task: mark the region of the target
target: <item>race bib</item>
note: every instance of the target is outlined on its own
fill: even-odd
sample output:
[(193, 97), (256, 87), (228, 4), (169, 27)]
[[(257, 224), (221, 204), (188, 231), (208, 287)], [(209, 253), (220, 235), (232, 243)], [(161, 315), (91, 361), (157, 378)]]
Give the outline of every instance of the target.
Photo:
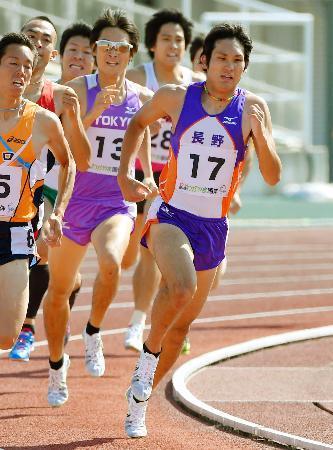
[(187, 194), (209, 197), (226, 197), (229, 191), (233, 175), (238, 150), (221, 148), (216, 148), (209, 146), (194, 146), (183, 144), (178, 155), (177, 166), (177, 190)]
[(20, 200), (21, 188), (22, 168), (18, 167), (8, 166), (0, 166), (0, 216), (12, 217), (14, 214)]
[(163, 120), (161, 127), (158, 134), (151, 136), (151, 159), (153, 163), (157, 163), (164, 164), (167, 162), (169, 155), (169, 151), (171, 134), (171, 130), (172, 124), (170, 122)]
[(124, 134), (124, 130), (112, 130), (112, 137), (107, 135), (107, 133), (103, 133), (103, 130), (91, 127), (87, 132), (92, 148), (92, 161), (91, 168), (89, 168), (89, 172), (97, 173), (107, 175), (117, 176), (119, 170), (121, 149)]

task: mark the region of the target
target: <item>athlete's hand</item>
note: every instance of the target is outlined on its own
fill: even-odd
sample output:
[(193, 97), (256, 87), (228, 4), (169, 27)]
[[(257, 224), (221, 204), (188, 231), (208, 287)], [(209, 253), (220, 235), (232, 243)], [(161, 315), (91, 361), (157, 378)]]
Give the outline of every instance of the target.
[(150, 189), (151, 193), (147, 198), (155, 198), (159, 193), (159, 191), (158, 186), (157, 186), (153, 177), (147, 177), (141, 182)]
[(52, 213), (48, 219), (43, 225), (42, 232), (42, 239), (51, 247), (59, 247), (61, 244), (61, 239), (63, 234), (62, 231), (62, 221), (60, 217)]
[(264, 135), (265, 133), (265, 114), (262, 108), (257, 104), (251, 104), (248, 110), (248, 113), (250, 117), (250, 123), (252, 131), (254, 137), (260, 137)]
[(230, 208), (230, 212), (233, 214), (235, 214), (240, 210), (242, 206), (242, 202), (240, 196), (238, 192), (236, 192), (231, 202)]
[(142, 201), (151, 196), (152, 192), (150, 188), (144, 184), (136, 180), (129, 176), (118, 175), (117, 179), (123, 196), (126, 201), (134, 202), (138, 202)]
[(101, 114), (102, 113), (112, 105), (119, 94), (119, 89), (116, 89), (116, 85), (110, 85), (105, 87), (96, 95), (96, 96), (93, 108)]
[(80, 117), (80, 106), (77, 94), (71, 89), (67, 88), (63, 95), (62, 99), (63, 103), (63, 112), (69, 116), (71, 118), (75, 118)]

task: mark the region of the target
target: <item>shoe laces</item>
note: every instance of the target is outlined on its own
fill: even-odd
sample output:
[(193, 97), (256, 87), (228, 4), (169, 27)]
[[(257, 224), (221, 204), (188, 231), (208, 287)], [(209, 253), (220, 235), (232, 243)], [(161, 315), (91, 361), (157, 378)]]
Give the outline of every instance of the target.
[(49, 390), (52, 391), (61, 391), (65, 390), (66, 386), (66, 383), (63, 374), (63, 368), (62, 368), (58, 370), (50, 370), (49, 386)]
[(144, 381), (150, 383), (148, 384), (152, 384), (154, 375), (156, 368), (158, 360), (157, 358), (150, 354), (145, 352), (142, 352), (138, 363), (136, 367), (134, 376), (133, 378), (138, 381)]
[(30, 333), (25, 332), (21, 332), (19, 335), (17, 340), (15, 344), (15, 348), (18, 350), (20, 350), (25, 349), (31, 345), (31, 338)]
[(103, 349), (103, 345), (101, 337), (99, 333), (96, 333), (96, 337), (95, 335), (89, 336), (86, 342), (86, 353), (87, 357), (90, 361), (94, 361), (97, 362), (99, 357), (101, 354)]

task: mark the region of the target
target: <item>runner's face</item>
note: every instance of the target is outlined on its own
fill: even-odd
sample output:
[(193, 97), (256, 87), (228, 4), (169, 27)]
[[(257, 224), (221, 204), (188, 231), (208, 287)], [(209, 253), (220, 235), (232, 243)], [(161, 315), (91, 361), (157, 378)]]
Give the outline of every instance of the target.
[(174, 66), (181, 63), (184, 57), (185, 53), (185, 43), (184, 32), (182, 28), (179, 24), (173, 23), (167, 23), (162, 25), (157, 36), (155, 45), (151, 49), (154, 53), (154, 60), (159, 61), (165, 65)]
[(89, 43), (89, 39), (85, 37), (81, 36), (72, 36), (68, 41), (65, 47), (64, 52), (61, 58), (62, 72), (63, 77), (67, 79), (72, 79), (82, 75), (87, 75), (92, 73), (94, 62), (93, 57), (92, 50)]
[(18, 97), (22, 95), (26, 87), (30, 83), (33, 67), (33, 53), (28, 47), (17, 44), (11, 44), (7, 47), (6, 51), (1, 60), (0, 67), (0, 86), (1, 92), (5, 92), (15, 97)]
[(233, 91), (239, 83), (245, 68), (244, 55), (244, 51), (242, 46), (237, 39), (222, 39), (217, 41), (216, 41), (207, 70), (207, 80), (211, 85), (213, 84), (216, 89), (228, 93)]
[[(127, 52), (122, 52), (113, 47), (109, 48), (106, 46), (95, 46), (96, 61), (99, 72), (109, 76), (118, 76), (125, 73), (131, 57), (130, 48)], [(115, 42), (121, 42), (130, 43), (129, 36), (125, 31), (118, 28), (110, 28), (110, 27), (102, 30), (98, 40), (105, 40)]]
[(37, 19), (31, 21), (26, 24), (22, 32), (27, 35), (32, 41), (35, 45), (39, 54), (39, 58), (37, 68), (45, 68), (50, 61), (56, 57), (57, 53), (55, 49), (56, 39), (56, 33), (53, 27), (49, 22)]

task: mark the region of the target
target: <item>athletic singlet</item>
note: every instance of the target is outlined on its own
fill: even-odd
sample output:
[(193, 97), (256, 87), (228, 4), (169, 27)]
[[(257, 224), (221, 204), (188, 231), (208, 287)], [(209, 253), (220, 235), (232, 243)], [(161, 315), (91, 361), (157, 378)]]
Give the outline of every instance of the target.
[[(45, 185), (53, 189), (58, 190), (58, 185), (59, 165), (56, 161), (54, 157), (52, 152), (45, 148), (42, 151), (43, 157), (47, 158), (47, 173), (45, 177)], [(54, 92), (54, 84), (51, 80), (44, 79), (44, 83), (40, 98), (36, 103), (46, 109), (50, 111), (55, 113)]]
[(244, 162), (246, 147), (243, 140), (242, 127), (242, 115), (246, 97), (246, 91), (238, 88), (236, 94), (224, 110), (219, 115), (210, 115), (204, 110), (201, 100), (203, 88), (203, 81), (189, 86), (186, 93), (184, 103), (175, 131), (171, 137), (169, 159), (160, 176), (160, 190), (161, 196), (165, 203), (198, 216), (208, 218), (221, 218), (227, 215), (231, 201), (239, 183)]
[[(119, 105), (112, 105), (99, 116), (86, 131), (87, 135), (92, 147), (91, 166), (86, 172), (77, 171), (73, 194), (71, 198), (95, 201), (98, 199), (103, 200), (110, 200), (113, 205), (116, 200), (124, 201), (117, 179), (118, 170), (120, 162), (120, 155), (123, 138), (129, 123), (133, 115), (140, 109), (141, 105), (138, 88), (135, 83), (125, 80), (127, 94), (123, 103)], [(101, 90), (98, 79), (98, 74), (85, 75), (87, 91), (87, 112), (92, 109), (97, 95)]]
[(13, 129), (9, 132), (0, 136), (0, 220), (14, 222), (28, 222), (34, 218), (41, 200), (42, 191), (46, 169), (46, 165), (42, 161), (37, 159), (32, 144), (32, 131), (34, 123), (36, 111), (39, 106), (27, 100), (21, 117)]
[[(168, 153), (170, 145), (171, 131), (172, 126), (171, 122), (166, 119), (161, 119), (161, 127), (158, 134), (151, 136), (151, 153), (152, 167), (154, 172), (160, 172), (163, 168), (168, 159)], [(143, 64), (146, 77), (146, 87), (155, 93), (160, 87), (154, 69), (153, 61)], [(183, 84), (187, 85), (192, 82), (192, 71), (186, 67), (182, 67), (183, 79)], [(136, 168), (142, 170), (139, 159), (136, 163)]]

